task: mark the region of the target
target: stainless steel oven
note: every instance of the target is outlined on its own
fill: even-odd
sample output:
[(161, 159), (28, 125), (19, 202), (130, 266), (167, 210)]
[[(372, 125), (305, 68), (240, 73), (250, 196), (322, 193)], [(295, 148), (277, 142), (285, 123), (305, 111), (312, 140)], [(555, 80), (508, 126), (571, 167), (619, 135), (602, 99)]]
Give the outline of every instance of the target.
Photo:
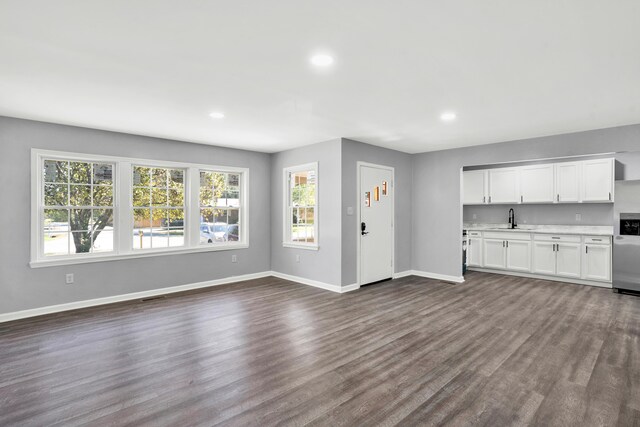
[(615, 190), (614, 219), (613, 275), (613, 288), (618, 289), (636, 291), (640, 292), (640, 180), (636, 181), (617, 181)]

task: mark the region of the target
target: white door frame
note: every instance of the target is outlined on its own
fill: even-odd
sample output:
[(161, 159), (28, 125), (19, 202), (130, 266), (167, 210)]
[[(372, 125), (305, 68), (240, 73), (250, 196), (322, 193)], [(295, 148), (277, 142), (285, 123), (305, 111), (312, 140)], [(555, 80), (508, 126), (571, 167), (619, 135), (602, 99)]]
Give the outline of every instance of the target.
[(392, 177), (390, 185), (393, 190), (391, 194), (392, 232), (392, 249), (391, 253), (392, 257), (392, 278), (395, 273), (395, 168), (393, 167), (365, 162), (361, 161), (357, 161), (357, 212), (356, 230), (357, 242), (357, 285), (361, 286), (361, 232), (361, 205), (362, 199), (361, 176), (361, 168), (364, 166), (390, 171), (392, 175)]

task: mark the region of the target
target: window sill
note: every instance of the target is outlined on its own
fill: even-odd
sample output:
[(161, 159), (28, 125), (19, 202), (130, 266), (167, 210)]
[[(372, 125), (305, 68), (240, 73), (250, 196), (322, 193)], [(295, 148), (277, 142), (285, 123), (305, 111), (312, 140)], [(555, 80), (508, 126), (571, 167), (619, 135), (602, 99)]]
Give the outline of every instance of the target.
[(319, 250), (319, 246), (316, 244), (303, 244), (297, 243), (283, 242), (283, 247), (292, 248), (302, 249), (307, 250), (312, 250), (316, 251)]
[(88, 255), (75, 258), (60, 258), (44, 259), (30, 262), (29, 267), (34, 268), (50, 267), (57, 266), (79, 264), (102, 262), (124, 260), (160, 256), (175, 255), (221, 251), (241, 249), (249, 248), (249, 244), (242, 243), (231, 244), (216, 246), (207, 246), (192, 248), (170, 249), (146, 250), (124, 254), (94, 255)]

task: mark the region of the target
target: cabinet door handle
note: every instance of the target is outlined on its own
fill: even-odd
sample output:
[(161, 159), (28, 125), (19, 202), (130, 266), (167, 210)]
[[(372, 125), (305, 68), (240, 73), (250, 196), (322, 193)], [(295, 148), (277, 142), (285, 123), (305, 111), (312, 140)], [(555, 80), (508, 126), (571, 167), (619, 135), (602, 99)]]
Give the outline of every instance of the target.
[(483, 203), (486, 203), (486, 196), (483, 196)]
[(523, 197), (521, 194), (521, 203), (523, 203)]
[(505, 246), (505, 241), (503, 241), (503, 249)]
[(557, 199), (558, 203), (560, 200), (560, 196), (561, 195), (557, 194)]
[(556, 252), (559, 252), (559, 244), (556, 244)]
[(509, 245), (509, 241), (506, 241), (506, 246), (508, 249)]
[(588, 253), (588, 246), (585, 246), (585, 253), (589, 254)]
[(613, 200), (612, 199), (612, 196), (610, 191), (609, 193), (609, 201)]
[(493, 197), (489, 196), (489, 203), (491, 203), (492, 198)]

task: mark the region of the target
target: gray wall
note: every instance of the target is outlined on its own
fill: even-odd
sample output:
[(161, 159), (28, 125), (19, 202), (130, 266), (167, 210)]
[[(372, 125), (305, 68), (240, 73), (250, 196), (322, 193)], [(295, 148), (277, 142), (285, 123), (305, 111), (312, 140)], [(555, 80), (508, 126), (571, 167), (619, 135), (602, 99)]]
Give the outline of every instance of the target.
[[(465, 206), (463, 210), (464, 222), (480, 223), (503, 224), (508, 223), (508, 212), (510, 208), (514, 208), (517, 224), (558, 225), (612, 225), (613, 204), (585, 204), (533, 205), (506, 205), (474, 206)], [(581, 222), (575, 219), (577, 213), (581, 214)]]
[[(82, 128), (0, 117), (0, 182), (5, 208), (1, 210), (2, 237), (0, 241), (0, 313), (136, 292), (270, 270), (269, 242), (270, 238), (270, 158), (268, 154), (208, 146)], [(245, 167), (250, 168), (250, 248), (240, 250), (164, 256), (55, 267), (33, 269), (28, 266), (30, 255), (30, 148), (35, 148), (85, 153)], [(64, 284), (66, 273), (75, 273), (75, 285)], [(239, 263), (231, 263), (231, 254), (237, 254)]]
[[(414, 269), (429, 272), (459, 277), (461, 273), (461, 249), (462, 217), (460, 185), (462, 166), (555, 157), (640, 150), (640, 125), (628, 126), (515, 141), (486, 145), (418, 154), (413, 156), (413, 240), (412, 263)], [(618, 163), (617, 168), (624, 172), (618, 175), (618, 179), (628, 179), (639, 176), (640, 164), (636, 153), (624, 154), (616, 155)]]
[[(341, 285), (341, 185), (341, 139), (333, 140), (272, 154), (272, 167), (269, 194), (271, 201), (271, 263), (273, 271), (305, 278), (339, 286)], [(319, 247), (317, 251), (304, 249), (283, 247), (283, 168), (318, 161), (318, 188), (319, 192), (318, 221), (319, 234), (318, 239)], [(295, 255), (300, 255), (300, 263), (295, 262)]]
[[(412, 186), (411, 155), (397, 151), (386, 149), (343, 138), (342, 143), (342, 285), (356, 284), (357, 276), (357, 241), (359, 237), (357, 211), (358, 202), (357, 185), (357, 162), (360, 161), (394, 167), (395, 171), (395, 183), (394, 187), (395, 195), (395, 272), (401, 272), (411, 269), (411, 244)], [(347, 207), (353, 207), (354, 215), (347, 215)]]

